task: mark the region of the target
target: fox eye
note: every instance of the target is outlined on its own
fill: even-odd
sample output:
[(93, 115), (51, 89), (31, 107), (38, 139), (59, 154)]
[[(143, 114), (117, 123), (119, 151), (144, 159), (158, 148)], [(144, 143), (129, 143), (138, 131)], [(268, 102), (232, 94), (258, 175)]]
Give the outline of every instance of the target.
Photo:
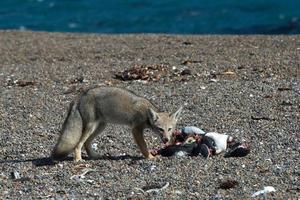
[(171, 131), (172, 128), (169, 128), (168, 131)]
[(160, 132), (164, 132), (164, 129), (163, 128), (159, 128), (158, 129)]

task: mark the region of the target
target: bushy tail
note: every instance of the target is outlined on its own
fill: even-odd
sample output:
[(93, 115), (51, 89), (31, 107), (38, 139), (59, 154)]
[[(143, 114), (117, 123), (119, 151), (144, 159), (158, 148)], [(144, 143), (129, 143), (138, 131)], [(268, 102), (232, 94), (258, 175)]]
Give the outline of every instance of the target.
[(52, 152), (52, 157), (54, 160), (61, 159), (65, 157), (74, 150), (80, 139), (81, 138), (83, 125), (82, 119), (80, 113), (78, 109), (77, 103), (73, 102), (72, 102), (69, 108), (67, 117), (66, 118), (62, 127), (61, 134), (56, 145), (55, 146)]

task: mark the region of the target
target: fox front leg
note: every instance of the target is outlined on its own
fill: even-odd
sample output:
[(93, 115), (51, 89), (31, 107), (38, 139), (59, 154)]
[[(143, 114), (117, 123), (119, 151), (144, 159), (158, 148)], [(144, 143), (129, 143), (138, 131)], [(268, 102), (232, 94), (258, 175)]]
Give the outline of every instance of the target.
[(147, 145), (144, 139), (143, 130), (143, 128), (139, 127), (134, 127), (132, 130), (132, 131), (135, 141), (144, 157), (148, 158), (149, 159), (153, 159), (154, 157), (149, 151), (147, 147)]

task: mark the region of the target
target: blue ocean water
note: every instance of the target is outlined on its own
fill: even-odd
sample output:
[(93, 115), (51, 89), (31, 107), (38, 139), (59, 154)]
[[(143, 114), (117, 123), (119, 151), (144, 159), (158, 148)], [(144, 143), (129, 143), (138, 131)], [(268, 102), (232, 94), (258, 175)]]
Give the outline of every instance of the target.
[(0, 0), (0, 29), (20, 29), (44, 31), (69, 32), (106, 33), (168, 33), (191, 34), (300, 34), (300, 0), (214, 0), (114, 0), (18, 0)]

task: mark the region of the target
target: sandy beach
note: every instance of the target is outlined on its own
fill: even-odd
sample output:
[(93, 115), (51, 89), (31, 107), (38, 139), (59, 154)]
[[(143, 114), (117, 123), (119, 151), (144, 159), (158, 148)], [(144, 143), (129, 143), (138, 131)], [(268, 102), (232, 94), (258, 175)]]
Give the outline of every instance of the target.
[[(273, 36), (163, 35), (148, 34), (126, 35), (76, 34), (17, 31), (0, 31), (0, 193), (1, 199), (249, 199), (262, 199), (263, 196), (252, 198), (252, 194), (270, 185), (277, 191), (266, 194), (267, 199), (298, 199), (300, 195), (300, 51), (300, 36)], [(86, 88), (104, 85), (123, 87), (149, 99), (163, 111), (172, 111), (183, 105), (184, 109), (181, 119), (178, 123), (178, 129), (188, 125), (194, 125), (206, 131), (214, 131), (228, 134), (240, 140), (251, 144), (251, 153), (245, 157), (235, 158), (224, 158), (223, 154), (213, 156), (207, 159), (200, 156), (192, 157), (165, 157), (154, 160), (143, 159), (133, 139), (129, 127), (110, 125), (95, 141), (100, 154), (103, 155), (101, 159), (75, 163), (72, 155), (64, 161), (54, 164), (49, 161), (49, 155), (56, 142), (70, 102)], [(116, 74), (133, 67), (149, 67), (158, 66), (161, 70), (156, 77), (143, 80), (124, 81), (116, 78)], [(162, 146), (161, 140), (149, 130), (145, 134), (148, 146), (153, 149)], [(229, 180), (237, 181), (237, 185), (230, 189), (220, 189), (221, 183)], [(161, 190), (146, 192), (147, 188), (161, 188)], [(182, 73), (185, 69), (189, 73)]]

